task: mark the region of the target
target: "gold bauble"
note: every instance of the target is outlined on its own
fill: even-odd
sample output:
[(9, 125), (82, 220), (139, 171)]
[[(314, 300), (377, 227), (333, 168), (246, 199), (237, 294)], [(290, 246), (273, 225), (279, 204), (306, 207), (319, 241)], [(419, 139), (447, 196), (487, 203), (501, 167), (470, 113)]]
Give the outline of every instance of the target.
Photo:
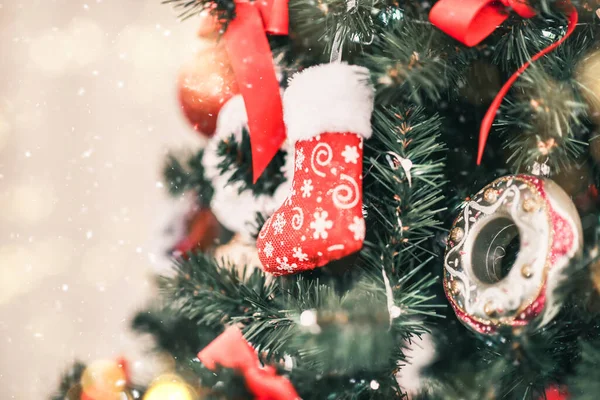
[(82, 392), (88, 397), (93, 399), (112, 400), (120, 400), (122, 397), (122, 393), (126, 390), (127, 378), (125, 371), (119, 365), (116, 361), (101, 360), (91, 363), (85, 370), (81, 379), (81, 384)]
[(194, 390), (179, 377), (177, 375), (167, 374), (169, 375), (164, 375), (156, 379), (152, 384), (144, 396), (143, 400), (200, 400)]
[(568, 194), (573, 198), (580, 194), (585, 193), (592, 182), (592, 174), (589, 166), (579, 159), (577, 159), (565, 168), (563, 168), (558, 172), (552, 176), (552, 179)]
[(592, 158), (598, 166), (599, 164), (600, 166), (600, 134), (593, 134), (593, 135), (589, 140), (589, 152)]
[(600, 294), (600, 261), (596, 261), (590, 265), (590, 269), (592, 282), (597, 292)]
[(581, 86), (580, 91), (586, 99), (589, 107), (588, 115), (598, 124), (600, 124), (600, 50), (595, 50), (589, 54), (578, 64), (576, 74), (576, 80)]

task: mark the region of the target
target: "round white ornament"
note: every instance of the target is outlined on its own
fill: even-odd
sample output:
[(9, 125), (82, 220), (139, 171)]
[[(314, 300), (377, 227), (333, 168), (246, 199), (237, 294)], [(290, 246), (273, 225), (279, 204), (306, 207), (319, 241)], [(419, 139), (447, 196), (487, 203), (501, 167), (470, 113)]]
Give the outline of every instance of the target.
[(570, 260), (581, 252), (583, 243), (581, 222), (575, 206), (567, 194), (551, 180), (529, 175), (513, 175), (497, 179), (479, 192), (464, 207), (451, 228), (444, 261), (444, 290), (459, 319), (470, 328), (480, 333), (493, 334), (501, 326), (525, 326), (535, 319), (542, 326), (550, 321), (558, 312), (560, 305), (555, 300), (553, 292)]

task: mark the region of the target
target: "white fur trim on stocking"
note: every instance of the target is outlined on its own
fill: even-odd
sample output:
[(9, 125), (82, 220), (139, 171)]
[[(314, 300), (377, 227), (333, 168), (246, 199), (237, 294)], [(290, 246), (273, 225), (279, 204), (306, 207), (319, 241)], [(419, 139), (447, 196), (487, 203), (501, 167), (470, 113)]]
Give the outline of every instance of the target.
[(369, 70), (363, 67), (349, 65), (345, 63), (333, 63), (311, 67), (298, 73), (292, 78), (283, 98), (284, 106), (284, 117), (287, 128), (287, 134), (290, 141), (305, 140), (323, 133), (356, 133), (367, 139), (372, 135), (371, 121), (374, 99), (374, 90), (370, 83)]

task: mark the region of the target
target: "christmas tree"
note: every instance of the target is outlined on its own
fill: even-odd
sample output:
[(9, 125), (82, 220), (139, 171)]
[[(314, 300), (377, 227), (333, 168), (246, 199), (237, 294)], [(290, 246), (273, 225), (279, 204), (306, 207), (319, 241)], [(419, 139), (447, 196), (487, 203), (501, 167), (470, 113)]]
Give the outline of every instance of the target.
[(74, 366), (64, 377), (55, 399), (111, 400), (124, 398), (165, 399), (596, 399), (600, 390), (600, 281), (598, 195), (600, 180), (600, 2), (596, 0), (442, 0), (431, 2), (368, 0), (267, 0), (260, 2), (221, 0), (165, 0), (185, 18), (202, 20), (200, 35), (214, 42), (182, 75), (179, 88), (182, 108), (194, 129), (209, 139), (206, 147), (194, 154), (172, 154), (166, 161), (163, 179), (174, 197), (192, 194), (196, 203), (188, 219), (187, 235), (173, 246), (174, 272), (156, 278), (161, 298), (133, 319), (132, 329), (154, 337), (155, 351), (173, 356), (172, 373), (150, 382), (131, 382), (125, 360)]

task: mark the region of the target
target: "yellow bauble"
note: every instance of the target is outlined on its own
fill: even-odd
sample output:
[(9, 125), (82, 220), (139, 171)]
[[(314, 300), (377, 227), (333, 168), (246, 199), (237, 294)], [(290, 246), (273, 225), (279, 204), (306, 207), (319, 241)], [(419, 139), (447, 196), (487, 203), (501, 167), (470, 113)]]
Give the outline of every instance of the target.
[(82, 392), (88, 397), (94, 399), (113, 400), (117, 400), (121, 398), (121, 394), (126, 389), (127, 377), (124, 369), (120, 367), (118, 363), (114, 361), (105, 361), (103, 360), (94, 362), (87, 367), (84, 372), (81, 379), (81, 384)]
[(598, 135), (594, 135), (589, 141), (589, 152), (591, 156), (598, 166), (599, 164), (600, 166), (600, 136)]
[(199, 400), (196, 395), (193, 389), (182, 380), (182, 379), (175, 375), (166, 375), (156, 379), (143, 398), (145, 400)]
[(596, 123), (600, 124), (600, 50), (596, 50), (588, 55), (581, 61), (577, 67), (576, 79), (580, 85), (580, 91), (586, 99), (590, 108), (589, 110), (589, 114)]
[(590, 265), (590, 270), (591, 274), (592, 282), (597, 292), (600, 294), (600, 261), (596, 261)]

